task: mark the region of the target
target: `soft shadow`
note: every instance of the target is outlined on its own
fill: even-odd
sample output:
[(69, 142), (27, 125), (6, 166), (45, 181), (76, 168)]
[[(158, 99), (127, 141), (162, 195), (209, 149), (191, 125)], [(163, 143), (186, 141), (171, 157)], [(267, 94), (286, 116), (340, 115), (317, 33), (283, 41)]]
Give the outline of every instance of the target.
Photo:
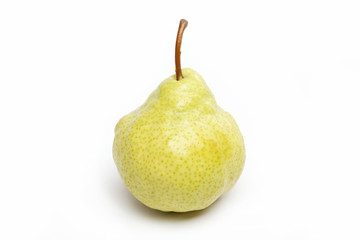
[(221, 198), (215, 201), (212, 205), (207, 208), (203, 210), (194, 211), (181, 213), (177, 212), (164, 212), (147, 207), (135, 198), (126, 187), (121, 180), (119, 176), (117, 179), (109, 179), (108, 185), (110, 197), (114, 199), (114, 200), (120, 208), (129, 207), (135, 212), (145, 217), (162, 221), (186, 221), (192, 219), (198, 218), (205, 215), (214, 210), (217, 206), (221, 205)]

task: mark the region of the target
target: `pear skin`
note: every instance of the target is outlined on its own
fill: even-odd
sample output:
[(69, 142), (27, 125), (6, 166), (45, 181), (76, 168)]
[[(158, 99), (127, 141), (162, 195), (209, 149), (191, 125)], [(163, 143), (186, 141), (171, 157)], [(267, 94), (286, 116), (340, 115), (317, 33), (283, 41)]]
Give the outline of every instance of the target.
[(142, 203), (151, 208), (163, 211), (184, 212), (204, 209), (210, 205), (223, 194), (229, 191), (234, 185), (242, 172), (245, 160), (245, 149), (243, 137), (235, 121), (231, 115), (218, 106), (213, 95), (203, 79), (197, 72), (186, 67), (182, 72), (183, 77), (179, 82), (176, 75), (171, 76), (163, 81), (142, 106), (122, 118), (116, 125), (113, 147), (113, 157), (119, 173), (129, 191)]

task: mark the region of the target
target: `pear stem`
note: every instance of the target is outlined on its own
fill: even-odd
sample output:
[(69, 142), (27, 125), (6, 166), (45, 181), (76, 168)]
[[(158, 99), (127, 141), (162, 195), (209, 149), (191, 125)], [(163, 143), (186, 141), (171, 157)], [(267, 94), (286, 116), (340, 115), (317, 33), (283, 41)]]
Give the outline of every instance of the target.
[(184, 31), (188, 24), (188, 21), (184, 19), (181, 19), (179, 25), (176, 41), (175, 52), (175, 56), (176, 74), (176, 80), (179, 81), (181, 76), (183, 79), (183, 75), (181, 69), (181, 63), (180, 59), (181, 51), (181, 47), (182, 39)]

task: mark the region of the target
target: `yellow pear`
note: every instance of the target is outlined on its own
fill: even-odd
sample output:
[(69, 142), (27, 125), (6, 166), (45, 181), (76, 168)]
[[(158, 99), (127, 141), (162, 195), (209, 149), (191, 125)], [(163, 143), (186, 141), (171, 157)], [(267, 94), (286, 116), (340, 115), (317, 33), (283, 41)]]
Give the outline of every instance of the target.
[(189, 68), (181, 69), (180, 64), (180, 49), (182, 34), (187, 24), (186, 20), (181, 20), (176, 45), (176, 75), (171, 76), (163, 81), (142, 106), (122, 118), (116, 125), (113, 149), (113, 157), (121, 177), (129, 190), (136, 198), (148, 207), (164, 211), (184, 212), (203, 209), (210, 205), (223, 194), (230, 190), (239, 178), (245, 162), (245, 153), (244, 140), (236, 123), (232, 116), (218, 106), (213, 95), (201, 76), (195, 71)]

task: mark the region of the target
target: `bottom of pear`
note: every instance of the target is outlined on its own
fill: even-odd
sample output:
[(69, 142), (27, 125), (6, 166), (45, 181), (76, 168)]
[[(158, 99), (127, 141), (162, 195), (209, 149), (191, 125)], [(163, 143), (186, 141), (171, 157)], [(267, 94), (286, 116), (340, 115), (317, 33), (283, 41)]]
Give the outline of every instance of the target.
[[(197, 212), (202, 211), (212, 206), (221, 196), (220, 196), (215, 199), (211, 201), (207, 201), (207, 203), (201, 204), (197, 204), (197, 206), (181, 206), (181, 204), (162, 204), (156, 203), (158, 204), (152, 204), (155, 202), (150, 203), (147, 201), (142, 201), (133, 194), (131, 195), (135, 198), (134, 200), (138, 201), (144, 206), (153, 210), (162, 212), (167, 213), (180, 213)], [(163, 205), (171, 205), (174, 207), (166, 207)], [(178, 208), (173, 206), (178, 205)]]
[(144, 206), (156, 211), (159, 211), (165, 213), (180, 213), (178, 214), (185, 213), (200, 212), (206, 209), (207, 209), (213, 205), (217, 200), (217, 198), (215, 201), (208, 205), (204, 207), (197, 208), (179, 209), (172, 209), (158, 208), (149, 206), (145, 204), (140, 201)]

